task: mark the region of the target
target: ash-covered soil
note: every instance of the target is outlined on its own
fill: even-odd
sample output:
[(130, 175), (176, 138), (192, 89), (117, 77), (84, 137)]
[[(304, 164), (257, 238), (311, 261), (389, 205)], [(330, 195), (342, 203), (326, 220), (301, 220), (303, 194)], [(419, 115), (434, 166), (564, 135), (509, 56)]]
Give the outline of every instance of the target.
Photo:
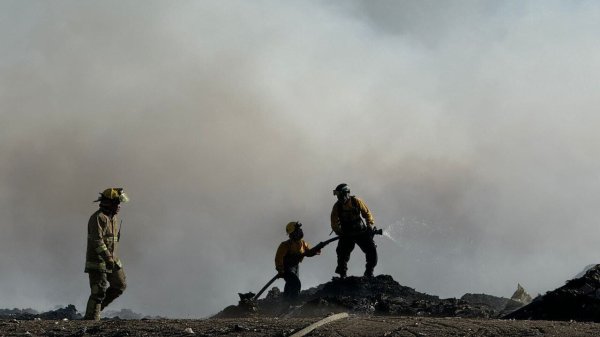
[(501, 315), (523, 304), (520, 299), (531, 300), (520, 285), (512, 300), (483, 294), (467, 294), (460, 299), (441, 299), (436, 296), (420, 293), (411, 288), (400, 285), (389, 276), (381, 275), (374, 278), (350, 277), (342, 280), (336, 279), (314, 288), (303, 291), (299, 299), (291, 303), (283, 299), (277, 288), (272, 288), (266, 298), (258, 301), (248, 300), (248, 294), (242, 297), (238, 305), (229, 306), (212, 318), (197, 320), (159, 319), (134, 319), (130, 320), (110, 319), (98, 322), (77, 320), (80, 315), (73, 305), (45, 313), (38, 313), (33, 310), (7, 309), (0, 311), (0, 336), (57, 336), (72, 337), (95, 336), (117, 337), (126, 336), (200, 336), (204, 337), (229, 336), (268, 336), (287, 337), (334, 313), (346, 312), (351, 316), (321, 326), (306, 336), (335, 336), (339, 337), (366, 336), (449, 336), (600, 336), (600, 323), (581, 321), (600, 321), (600, 265), (586, 272), (584, 276), (568, 281), (564, 286), (537, 298), (528, 305), (514, 311), (504, 317), (517, 319), (496, 319)]
[[(188, 320), (107, 320), (98, 322), (90, 321), (56, 321), (48, 320), (34, 321), (0, 320), (0, 336), (33, 336), (72, 337), (95, 336), (117, 337), (126, 336), (184, 336), (188, 337), (199, 336), (205, 337), (228, 336), (269, 336), (284, 337), (302, 329), (324, 317), (290, 318), (285, 319), (268, 317), (254, 318)], [(400, 336), (404, 337), (435, 336), (439, 337), (474, 336), (502, 336), (506, 337), (537, 336), (600, 336), (600, 324), (596, 323), (541, 321), (527, 321), (484, 319), (378, 316), (351, 315), (352, 316), (321, 326), (306, 336), (338, 337), (371, 336)]]

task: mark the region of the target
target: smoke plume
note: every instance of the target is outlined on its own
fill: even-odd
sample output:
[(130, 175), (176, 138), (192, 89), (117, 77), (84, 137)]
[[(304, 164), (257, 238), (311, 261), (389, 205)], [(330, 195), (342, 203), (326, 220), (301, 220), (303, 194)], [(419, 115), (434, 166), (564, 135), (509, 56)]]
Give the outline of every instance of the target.
[[(84, 268), (87, 221), (98, 205), (91, 202), (107, 187), (124, 186), (132, 201), (123, 207), (122, 255), (130, 286), (114, 306), (168, 317), (203, 317), (237, 301), (237, 292), (256, 291), (275, 274), (273, 260), (277, 244), (286, 239), (284, 225), (290, 221), (303, 221), (307, 241), (314, 244), (328, 237), (333, 188), (343, 181), (372, 208), (378, 227), (387, 228), (398, 242), (378, 237), (380, 258), (376, 273), (390, 274), (403, 285), (448, 298), (472, 291), (510, 297), (518, 282), (533, 294), (555, 288), (589, 263), (598, 261), (600, 178), (599, 94), (600, 61), (600, 4), (592, 1), (353, 1), (325, 2), (235, 1), (6, 1), (0, 3), (0, 226), (0, 304), (4, 307), (33, 307), (41, 310), (70, 302), (83, 309), (89, 290)], [(330, 280), (336, 264), (334, 244), (317, 257), (306, 259), (301, 266), (303, 289)], [(350, 274), (363, 274), (364, 256), (357, 248), (352, 257)]]

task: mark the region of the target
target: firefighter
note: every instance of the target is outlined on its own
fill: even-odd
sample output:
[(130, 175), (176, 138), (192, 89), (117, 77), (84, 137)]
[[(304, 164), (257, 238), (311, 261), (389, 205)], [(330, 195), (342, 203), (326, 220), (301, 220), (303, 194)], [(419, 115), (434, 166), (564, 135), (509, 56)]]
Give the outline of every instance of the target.
[(288, 223), (285, 229), (290, 239), (281, 243), (277, 250), (275, 258), (275, 266), (279, 277), (286, 281), (283, 295), (286, 300), (294, 300), (299, 296), (301, 288), (301, 283), (299, 277), (299, 264), (305, 256), (311, 257), (320, 254), (320, 250), (311, 249), (308, 243), (303, 240), (304, 236), (301, 223), (296, 221)]
[(110, 188), (103, 191), (95, 202), (99, 202), (99, 209), (91, 215), (88, 223), (87, 238), (87, 246), (85, 272), (88, 273), (91, 293), (87, 303), (84, 319), (89, 320), (99, 320), (101, 311), (125, 291), (126, 285), (126, 278), (122, 263), (118, 256), (118, 245), (120, 238), (120, 224), (117, 217), (122, 203), (126, 203), (129, 199), (122, 188)]
[(356, 245), (365, 253), (366, 263), (364, 277), (373, 277), (373, 272), (377, 262), (377, 254), (376, 245), (373, 239), (374, 228), (374, 218), (365, 202), (355, 196), (350, 196), (350, 189), (347, 184), (341, 183), (333, 190), (333, 194), (338, 198), (332, 209), (331, 216), (331, 228), (340, 238), (336, 249), (337, 257), (337, 267), (334, 271), (343, 278), (347, 277), (347, 264), (350, 258), (351, 253)]

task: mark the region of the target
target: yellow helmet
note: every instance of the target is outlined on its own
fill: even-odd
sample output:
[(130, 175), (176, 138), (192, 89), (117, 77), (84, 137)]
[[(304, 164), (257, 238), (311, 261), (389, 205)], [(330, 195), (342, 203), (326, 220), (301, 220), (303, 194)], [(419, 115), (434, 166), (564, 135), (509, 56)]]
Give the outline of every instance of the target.
[(301, 227), (303, 225), (298, 221), (294, 221), (296, 222), (289, 222), (286, 226), (286, 232), (288, 235), (295, 231), (296, 229)]
[(116, 201), (123, 203), (127, 203), (129, 200), (128, 196), (124, 193), (124, 189), (122, 188), (109, 188), (104, 190), (104, 191), (100, 193), (100, 196), (97, 201), (107, 200)]

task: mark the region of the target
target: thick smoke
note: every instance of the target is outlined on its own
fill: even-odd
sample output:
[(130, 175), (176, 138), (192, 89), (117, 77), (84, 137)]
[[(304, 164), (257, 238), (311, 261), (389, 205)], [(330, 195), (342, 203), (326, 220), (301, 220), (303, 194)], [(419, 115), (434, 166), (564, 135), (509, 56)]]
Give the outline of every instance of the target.
[[(104, 187), (124, 186), (133, 201), (123, 207), (122, 253), (130, 288), (113, 306), (172, 317), (202, 317), (237, 301), (237, 291), (256, 291), (274, 274), (273, 259), (277, 244), (285, 239), (284, 224), (293, 220), (303, 221), (307, 240), (314, 243), (328, 238), (333, 187), (344, 181), (370, 206), (380, 227), (389, 228), (399, 242), (379, 238), (380, 263), (375, 272), (390, 274), (402, 284), (445, 297), (476, 291), (509, 297), (519, 281), (531, 293), (548, 291), (599, 258), (596, 202), (600, 199), (600, 144), (597, 88), (600, 75), (600, 4), (590, 1), (453, 1), (358, 1), (354, 2), (202, 1), (153, 2), (3, 1), (0, 5), (0, 216), (0, 306), (45, 308), (71, 302), (83, 308), (89, 290), (83, 270), (87, 219), (97, 206), (92, 201)], [(307, 259), (300, 268), (304, 288), (324, 282), (332, 277), (336, 256), (332, 245), (320, 257)], [(350, 273), (361, 274), (365, 257), (357, 250), (353, 255)]]

